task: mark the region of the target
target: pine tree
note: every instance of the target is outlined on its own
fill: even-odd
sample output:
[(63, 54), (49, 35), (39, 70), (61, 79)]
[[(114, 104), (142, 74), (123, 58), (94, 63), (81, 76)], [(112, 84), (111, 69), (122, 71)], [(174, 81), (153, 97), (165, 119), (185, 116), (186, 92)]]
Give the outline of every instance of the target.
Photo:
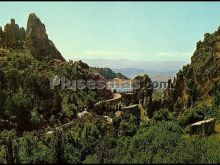
[(63, 140), (63, 136), (60, 130), (59, 129), (55, 136), (55, 147), (54, 145), (55, 149), (55, 161), (56, 159), (55, 163), (61, 164), (64, 163), (64, 147)]
[(7, 138), (6, 141), (6, 149), (7, 147), (6, 152), (6, 158), (7, 164), (13, 164), (14, 163), (13, 148), (12, 142), (11, 138)]

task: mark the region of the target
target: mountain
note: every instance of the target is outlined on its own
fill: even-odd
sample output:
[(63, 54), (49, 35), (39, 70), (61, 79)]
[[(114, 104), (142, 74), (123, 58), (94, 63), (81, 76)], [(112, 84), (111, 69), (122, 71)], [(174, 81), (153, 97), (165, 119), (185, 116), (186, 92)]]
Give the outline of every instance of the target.
[(23, 27), (21, 28), (16, 24), (14, 19), (11, 19), (11, 22), (6, 24), (4, 27), (4, 29), (3, 30), (1, 26), (0, 29), (0, 48), (8, 51), (15, 49), (19, 49), (24, 47), (25, 37), (25, 29)]
[[(220, 108), (220, 29), (212, 34), (206, 34), (203, 41), (198, 42), (196, 50), (189, 65), (184, 66), (173, 80), (168, 80), (168, 86), (164, 93), (160, 91), (155, 94), (151, 77), (144, 73), (134, 77), (133, 86), (133, 92), (112, 94), (110, 90), (103, 89), (105, 84), (99, 84), (99, 88), (89, 88), (95, 81), (87, 83), (86, 80), (105, 80), (105, 78), (126, 77), (106, 67), (102, 68), (92, 67), (82, 61), (65, 61), (53, 43), (49, 39), (46, 33), (46, 28), (34, 13), (29, 16), (27, 29), (21, 28), (16, 24), (14, 18), (2, 31), (0, 27), (0, 164), (66, 164), (106, 164), (114, 163), (119, 164), (135, 164), (140, 163), (159, 164), (163, 163), (170, 164), (186, 163), (199, 164), (216, 164), (220, 162), (219, 156), (220, 150), (220, 126)], [(153, 69), (141, 69), (142, 63), (136, 63), (137, 69), (126, 67), (131, 72), (149, 72), (155, 75), (162, 72), (166, 77), (173, 72), (164, 72), (160, 69), (167, 69), (166, 63), (161, 67)], [(126, 66), (123, 62), (118, 61), (118, 67)], [(199, 103), (205, 104), (205, 106), (197, 107)], [(216, 107), (206, 106), (213, 103)], [(76, 80), (81, 81), (79, 85)], [(208, 120), (205, 118), (213, 118)]]
[(1, 47), (10, 50), (14, 50), (24, 48), (28, 49), (33, 56), (38, 59), (43, 59), (47, 58), (58, 59), (62, 61), (65, 61), (60, 52), (58, 51), (53, 43), (48, 37), (45, 26), (40, 20), (34, 13), (33, 13), (29, 15), (27, 23), (27, 26), (26, 31), (23, 27), (21, 28), (16, 24), (14, 19), (11, 19), (11, 23), (6, 24), (3, 31), (1, 27), (0, 30), (0, 39), (1, 37), (0, 43)]
[(106, 68), (104, 67), (111, 68), (114, 72), (118, 72), (121, 73), (127, 77), (131, 79), (135, 77), (136, 75), (145, 74), (149, 75), (152, 79), (152, 81), (167, 81), (168, 79), (172, 79), (181, 67), (187, 63), (188, 62), (180, 61), (142, 61), (134, 60), (122, 59), (118, 60), (110, 59), (99, 59), (97, 58), (93, 59), (89, 59), (83, 58), (85, 59), (81, 59), (88, 64), (90, 66), (95, 66), (99, 68)]
[(33, 56), (39, 59), (41, 59), (45, 57), (49, 57), (57, 59), (64, 61), (64, 59), (61, 54), (56, 48), (52, 41), (50, 39), (49, 41), (48, 35), (47, 35), (45, 26), (40, 20), (33, 12), (32, 14), (30, 14), (28, 19), (26, 33), (26, 45), (27, 47), (30, 51)]
[(144, 70), (148, 72), (170, 72), (175, 73), (179, 71), (182, 67), (183, 65), (187, 64), (187, 61), (150, 61), (138, 59), (133, 60), (127, 59), (114, 59), (96, 58), (72, 58), (75, 60), (82, 60), (85, 62), (90, 66), (101, 67), (101, 68), (106, 67), (113, 69), (123, 69), (132, 68), (137, 69)]
[(128, 78), (119, 72), (115, 72), (109, 68), (102, 68), (94, 67), (90, 67), (90, 69), (94, 72), (96, 72), (103, 76), (105, 79), (112, 79), (117, 78), (124, 79), (128, 79)]
[(220, 71), (220, 28), (212, 34), (206, 33), (202, 41), (197, 42), (196, 49), (191, 59), (191, 63), (187, 65), (183, 66), (183, 68), (177, 73), (175, 78), (172, 84), (174, 90), (170, 96), (173, 100), (173, 102), (180, 102), (186, 107), (193, 107), (201, 103), (205, 103), (207, 105), (216, 105), (216, 106), (220, 105)]
[(143, 69), (131, 68), (123, 68), (119, 69), (112, 69), (113, 71), (122, 73), (123, 74), (130, 78), (133, 78), (137, 75), (146, 73), (147, 72)]
[(113, 71), (122, 73), (124, 75), (132, 79), (133, 78), (137, 75), (146, 74), (147, 74), (151, 77), (152, 81), (167, 81), (169, 79), (173, 78), (175, 75), (176, 71), (162, 71), (164, 72), (160, 71), (161, 72), (157, 71), (147, 70), (143, 69), (133, 68), (122, 68), (120, 69), (112, 69)]
[(111, 98), (112, 94), (110, 90), (103, 89), (97, 90), (90, 90), (86, 87), (78, 91), (79, 84), (74, 85), (73, 80), (86, 80), (90, 79), (94, 80), (105, 79), (98, 74), (92, 72), (87, 64), (81, 61), (65, 61), (65, 60), (56, 48), (52, 41), (49, 40), (47, 35), (45, 26), (35, 14), (30, 14), (27, 23), (27, 29), (21, 28), (16, 24), (14, 19), (11, 19), (11, 23), (7, 23), (3, 31), (0, 27), (0, 106), (0, 129), (14, 129), (19, 132), (37, 130), (54, 127), (54, 126), (66, 123), (71, 120), (77, 117), (77, 113), (83, 111), (86, 107), (91, 109), (96, 101)]

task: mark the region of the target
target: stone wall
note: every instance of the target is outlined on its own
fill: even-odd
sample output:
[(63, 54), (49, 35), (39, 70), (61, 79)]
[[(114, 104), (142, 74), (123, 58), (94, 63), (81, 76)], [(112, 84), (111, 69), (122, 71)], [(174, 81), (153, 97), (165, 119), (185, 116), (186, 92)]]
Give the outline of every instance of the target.
[(190, 129), (189, 132), (191, 135), (194, 134), (205, 136), (211, 135), (214, 131), (215, 125), (215, 120), (216, 119), (212, 118), (211, 119), (199, 121), (190, 125)]
[(127, 107), (122, 107), (121, 110), (122, 111), (126, 114), (133, 114), (135, 116), (140, 117), (141, 112), (140, 114), (139, 104), (135, 104)]

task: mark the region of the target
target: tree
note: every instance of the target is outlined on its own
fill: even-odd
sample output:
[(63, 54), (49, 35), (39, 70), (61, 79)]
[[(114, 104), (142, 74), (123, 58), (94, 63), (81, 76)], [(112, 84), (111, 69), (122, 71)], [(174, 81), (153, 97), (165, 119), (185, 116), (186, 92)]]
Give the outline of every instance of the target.
[(0, 88), (1, 90), (4, 86), (5, 80), (5, 75), (3, 71), (1, 69), (0, 71)]
[(191, 124), (198, 121), (203, 120), (206, 114), (206, 108), (202, 106), (196, 106), (196, 107), (185, 110), (179, 117), (178, 115), (177, 121), (178, 121), (180, 125), (185, 126), (189, 124)]
[[(5, 83), (4, 81), (5, 81), (4, 77), (5, 79), (3, 71), (0, 70), (0, 105), (4, 105), (4, 103), (6, 99), (5, 92), (3, 91)], [(4, 107), (2, 106), (0, 106), (0, 117), (3, 117), (4, 113)]]
[(188, 90), (190, 94), (189, 93), (188, 103), (188, 107), (192, 107), (193, 108), (195, 104), (195, 103), (197, 100), (197, 92), (198, 94), (197, 90), (197, 86), (194, 80), (190, 79), (188, 83)]
[(220, 105), (220, 85), (216, 82), (215, 82), (212, 89), (210, 93), (213, 95), (213, 105), (218, 108)]
[(60, 130), (56, 133), (55, 138), (55, 145), (54, 143), (55, 147), (54, 145), (55, 149), (55, 159), (56, 161), (54, 162), (61, 164), (59, 163), (64, 163), (64, 146), (62, 132), (61, 134)]
[(161, 109), (155, 112), (154, 113), (152, 120), (153, 119), (157, 121), (167, 121), (172, 119), (171, 116), (171, 111), (170, 113), (168, 109)]
[(7, 138), (6, 141), (6, 149), (7, 147), (6, 154), (6, 159), (8, 164), (10, 164), (14, 163), (14, 155), (13, 150), (12, 139), (11, 138)]
[(17, 93), (10, 97), (10, 95), (7, 99), (6, 104), (6, 110), (9, 116), (10, 115), (15, 115), (16, 117), (16, 119), (18, 130), (19, 131), (31, 130), (31, 121), (30, 123), (31, 117), (31, 111), (33, 107), (32, 102), (30, 96), (26, 93), (20, 88)]
[(120, 123), (119, 128), (119, 135), (122, 136), (133, 136), (136, 132), (138, 129), (140, 120), (139, 122), (139, 119), (137, 117), (131, 114), (126, 114)]

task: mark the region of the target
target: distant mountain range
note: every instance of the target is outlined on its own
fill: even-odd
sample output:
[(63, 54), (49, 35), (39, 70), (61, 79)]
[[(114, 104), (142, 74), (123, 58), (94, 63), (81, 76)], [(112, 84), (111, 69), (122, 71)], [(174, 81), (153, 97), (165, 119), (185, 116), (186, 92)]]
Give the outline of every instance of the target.
[(82, 61), (86, 62), (89, 66), (96, 67), (104, 68), (106, 67), (111, 68), (114, 72), (118, 73), (118, 72), (124, 75), (129, 78), (133, 78), (137, 75), (142, 74), (148, 74), (154, 82), (155, 81), (166, 81), (169, 79), (174, 77), (177, 72), (181, 69), (183, 65), (187, 64), (187, 62), (181, 61), (137, 61), (125, 59), (116, 60), (114, 59), (83, 59), (82, 57)]
[(78, 58), (74, 59), (73, 57), (73, 60), (77, 60), (75, 61), (81, 60), (84, 62), (85, 62), (90, 66), (96, 67), (100, 67), (102, 68), (107, 67), (112, 69), (131, 68), (139, 69), (143, 69), (147, 71), (161, 72), (174, 71), (179, 71), (182, 67), (182, 66), (187, 64), (187, 61), (150, 61), (138, 60), (120, 59), (114, 59), (90, 58), (92, 59), (86, 58)]
[(176, 73), (181, 69), (183, 65), (187, 64), (187, 62), (185, 61), (143, 61), (123, 59), (118, 60), (114, 59), (101, 59), (97, 58), (91, 59), (82, 58), (72, 59), (74, 60), (78, 60), (80, 59), (88, 64), (89, 66), (94, 67), (98, 67), (103, 68), (108, 67), (106, 68), (111, 68), (113, 71), (122, 73), (124, 75), (129, 78), (133, 78), (135, 76), (139, 74), (143, 74), (143, 73), (147, 74), (152, 77), (165, 77), (163, 78), (171, 77), (171, 78), (175, 76), (175, 72)]
[(155, 81), (167, 81), (168, 79), (172, 79), (175, 75), (176, 71), (166, 71), (162, 72), (161, 70), (161, 72), (157, 71), (152, 71), (148, 70), (148, 71), (144, 69), (130, 68), (123, 68), (121, 69), (111, 69), (115, 72), (119, 72), (128, 77), (129, 78), (133, 78), (138, 75), (144, 74), (148, 74), (154, 82)]

